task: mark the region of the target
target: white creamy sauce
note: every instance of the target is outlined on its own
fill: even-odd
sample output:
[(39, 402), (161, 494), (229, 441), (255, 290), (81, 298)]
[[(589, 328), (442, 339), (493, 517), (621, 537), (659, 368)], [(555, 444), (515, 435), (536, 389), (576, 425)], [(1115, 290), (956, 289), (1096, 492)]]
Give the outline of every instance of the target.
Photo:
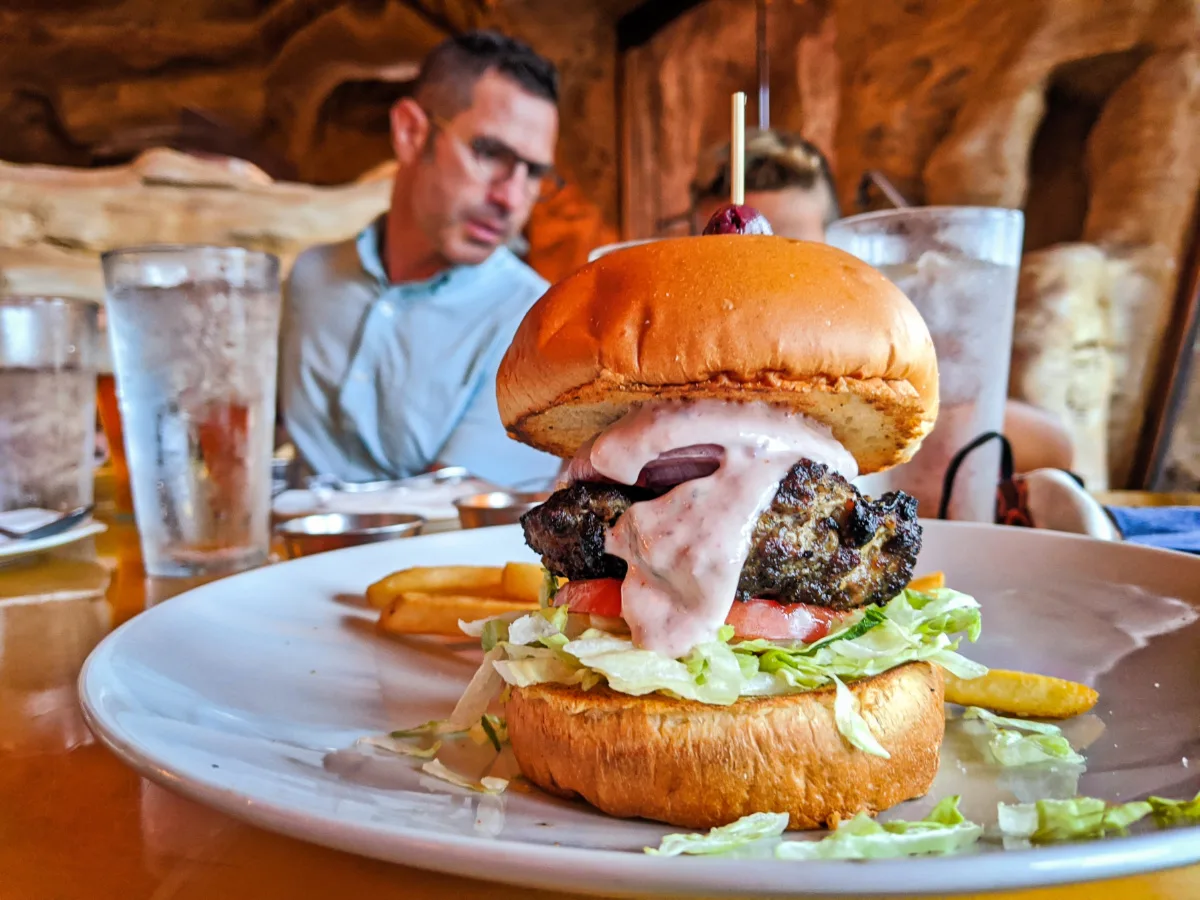
[(725, 450), (719, 469), (711, 475), (680, 484), (655, 500), (633, 504), (620, 518), (606, 538), (606, 551), (628, 563), (628, 573), (622, 585), (622, 613), (638, 646), (672, 657), (684, 656), (698, 643), (714, 640), (729, 613), (758, 518), (768, 508), (782, 479), (796, 462), (805, 458), (824, 464), (849, 480), (857, 476), (856, 461), (824, 426), (804, 416), (762, 403), (698, 402), (648, 404), (629, 413), (596, 439), (590, 450), (590, 462), (600, 474), (623, 484), (633, 484), (646, 465), (668, 451), (704, 444), (718, 444)]

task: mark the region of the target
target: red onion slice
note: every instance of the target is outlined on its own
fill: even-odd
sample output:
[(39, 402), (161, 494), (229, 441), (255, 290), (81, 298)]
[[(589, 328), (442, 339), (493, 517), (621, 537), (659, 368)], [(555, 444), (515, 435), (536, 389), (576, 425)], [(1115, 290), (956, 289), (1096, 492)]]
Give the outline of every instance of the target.
[[(671, 450), (661, 455), (644, 467), (634, 485), (651, 489), (664, 489), (692, 480), (710, 475), (718, 469), (723, 458), (724, 450), (720, 445), (705, 444)], [(579, 482), (614, 483), (613, 479), (601, 475), (591, 463), (590, 454), (594, 439), (581, 447), (569, 464), (562, 478), (562, 485), (567, 486)]]

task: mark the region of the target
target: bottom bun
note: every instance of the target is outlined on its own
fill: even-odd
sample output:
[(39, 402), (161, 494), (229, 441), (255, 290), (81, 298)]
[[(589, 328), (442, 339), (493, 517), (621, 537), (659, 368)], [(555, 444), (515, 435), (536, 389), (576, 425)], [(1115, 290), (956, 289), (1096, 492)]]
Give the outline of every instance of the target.
[(580, 797), (606, 813), (619, 817), (642, 817), (686, 828), (705, 829), (723, 825), (754, 812), (787, 812), (791, 830), (831, 826), (862, 811), (873, 814), (927, 793), (937, 771), (944, 724), (942, 670), (927, 663), (911, 663), (849, 685), (872, 732), (890, 754), (890, 759), (873, 756), (850, 745), (835, 727), (833, 688), (796, 695), (742, 699), (731, 706), (716, 706), (657, 695), (634, 697), (600, 686), (589, 691), (550, 683), (512, 690), (505, 709), (509, 739), (523, 775), (548, 793), (567, 798)]

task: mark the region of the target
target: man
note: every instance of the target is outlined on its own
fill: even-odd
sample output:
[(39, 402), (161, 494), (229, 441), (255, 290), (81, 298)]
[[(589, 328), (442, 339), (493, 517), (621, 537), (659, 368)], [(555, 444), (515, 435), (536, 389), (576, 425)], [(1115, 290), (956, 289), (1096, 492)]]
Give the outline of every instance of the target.
[[(817, 148), (800, 137), (777, 130), (752, 130), (747, 132), (745, 152), (745, 203), (763, 213), (777, 234), (807, 240), (824, 241), (825, 227), (840, 216), (835, 190), (828, 163)], [(692, 231), (698, 235), (716, 209), (730, 201), (730, 147), (726, 144), (712, 150), (701, 159), (692, 188)]]
[(441, 464), (463, 465), (476, 475), (503, 485), (553, 478), (560, 461), (508, 439), (498, 416), (494, 385), (497, 366), (522, 317), (548, 285), (506, 248), (519, 234), (540, 194), (554, 179), (553, 162), (558, 126), (556, 69), (522, 43), (494, 33), (476, 32), (446, 40), (424, 62), (411, 97), (398, 101), (391, 111), (391, 137), (398, 163), (389, 211), (349, 242), (312, 248), (299, 257), (289, 278), (280, 347), (280, 401), (283, 423), (307, 469), (351, 481), (405, 477)]
[[(747, 132), (745, 159), (745, 202), (764, 214), (776, 235), (803, 240), (824, 241), (826, 227), (840, 216), (830, 166), (818, 149), (798, 136), (774, 130)], [(1019, 400), (1009, 399), (1006, 404), (1004, 432), (1011, 444), (1017, 474), (1041, 468), (1070, 469), (1075, 455), (1069, 433), (1055, 415)], [(701, 161), (692, 188), (692, 232), (699, 234), (715, 210), (730, 201), (730, 147), (726, 144), (711, 150)]]

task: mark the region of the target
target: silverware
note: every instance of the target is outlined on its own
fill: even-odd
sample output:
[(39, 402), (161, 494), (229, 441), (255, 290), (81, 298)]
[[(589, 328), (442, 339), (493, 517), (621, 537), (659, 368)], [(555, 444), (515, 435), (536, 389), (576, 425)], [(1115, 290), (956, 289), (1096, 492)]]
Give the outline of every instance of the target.
[(400, 479), (363, 482), (347, 482), (335, 476), (324, 475), (311, 477), (308, 482), (308, 489), (315, 491), (326, 490), (345, 493), (362, 493), (429, 485), (458, 483), (471, 477), (470, 472), (463, 466), (448, 466), (429, 472)]
[(92, 504), (72, 511), (44, 525), (25, 532), (19, 532), (0, 527), (0, 535), (13, 540), (36, 540), (52, 536), (68, 530), (88, 518), (94, 509)]
[(425, 523), (424, 517), (408, 514), (355, 514), (324, 513), (303, 516), (287, 520), (276, 526), (276, 532), (282, 539), (287, 557), (291, 559), (352, 546), (415, 536), (420, 533)]
[(461, 525), (464, 529), (511, 524), (517, 523), (524, 513), (545, 501), (551, 495), (547, 492), (518, 492), (494, 491), (468, 496), (454, 501)]

